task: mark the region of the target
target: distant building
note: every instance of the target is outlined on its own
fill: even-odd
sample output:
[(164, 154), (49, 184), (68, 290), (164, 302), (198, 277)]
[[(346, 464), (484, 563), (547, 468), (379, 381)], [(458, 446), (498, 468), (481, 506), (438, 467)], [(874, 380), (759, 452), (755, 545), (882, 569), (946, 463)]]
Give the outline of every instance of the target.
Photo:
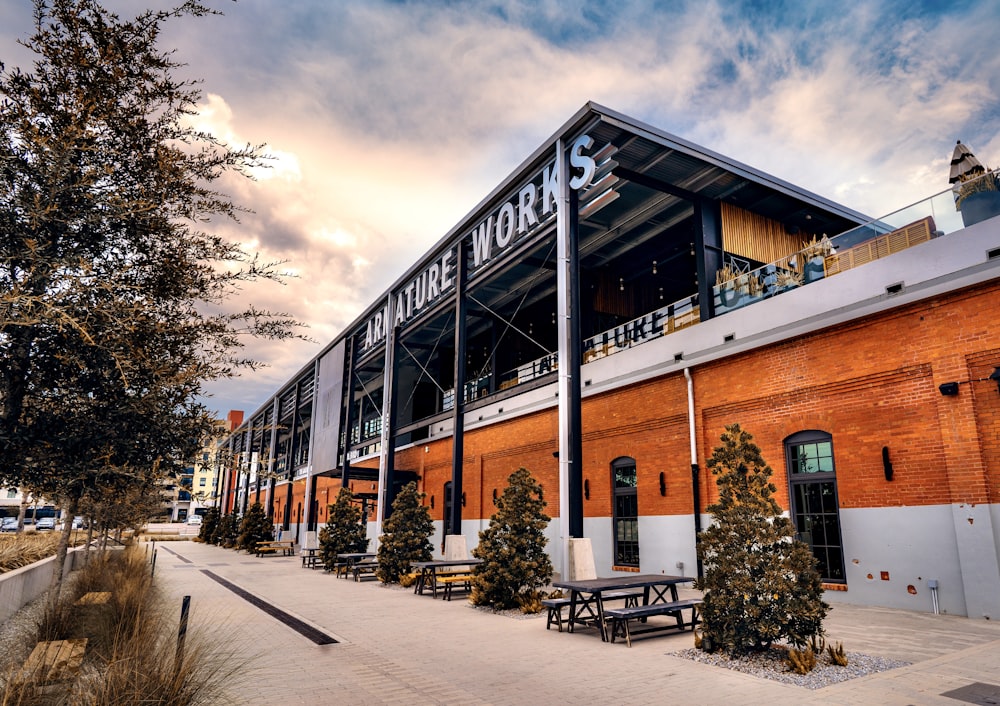
[(242, 411), (229, 411), (226, 420), (215, 420), (213, 433), (204, 439), (197, 455), (174, 482), (169, 485), (169, 517), (171, 521), (180, 522), (184, 521), (192, 514), (202, 515), (211, 507), (217, 504), (217, 491), (219, 460), (216, 452), (219, 442), (228, 436), (242, 421), (243, 415)]
[(697, 575), (696, 534), (712, 520), (705, 510), (718, 496), (707, 462), (726, 424), (739, 423), (752, 434), (774, 471), (778, 498), (818, 560), (828, 600), (1000, 618), (1000, 368), (1000, 219), (994, 214), (965, 221), (942, 173), (942, 192), (897, 213), (873, 218), (604, 107), (588, 104), (559, 129), (338, 336), (224, 441), (220, 505), (239, 512), (260, 499), (276, 522), (293, 532), (317, 529), (341, 485), (350, 486), (366, 505), (373, 541), (400, 485), (415, 480), (436, 523), (437, 537), (461, 532), (473, 547), (511, 473), (523, 465), (542, 484), (550, 516), (550, 553), (559, 572), (568, 537), (591, 537), (599, 575), (629, 572)]

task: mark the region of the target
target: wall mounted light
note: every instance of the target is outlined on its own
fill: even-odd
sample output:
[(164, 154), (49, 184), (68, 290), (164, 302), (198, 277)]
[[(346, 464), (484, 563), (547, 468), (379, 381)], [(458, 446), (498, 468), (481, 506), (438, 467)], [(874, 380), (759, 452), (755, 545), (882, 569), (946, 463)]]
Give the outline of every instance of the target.
[(666, 493), (666, 480), (664, 472), (659, 472), (659, 488), (661, 496), (665, 497)]
[(957, 382), (947, 382), (939, 385), (939, 389), (940, 393), (944, 396), (954, 396), (958, 395), (959, 390), (959, 386)]
[(430, 499), (430, 507), (433, 509), (435, 506), (435, 497), (433, 494)]
[(498, 492), (496, 488), (494, 488), (492, 492), (492, 500), (495, 507), (497, 504), (498, 496)]
[(988, 376), (987, 380), (988, 379), (995, 381), (998, 385), (998, 392), (1000, 392), (1000, 365), (994, 369), (992, 374)]
[(590, 499), (589, 479), (585, 479), (584, 482), (584, 496), (586, 500)]
[(888, 446), (882, 446), (882, 459), (885, 477), (886, 481), (893, 481), (893, 467), (890, 458)]
[(466, 494), (467, 493), (463, 492), (461, 498), (461, 503), (464, 508), (466, 505)]

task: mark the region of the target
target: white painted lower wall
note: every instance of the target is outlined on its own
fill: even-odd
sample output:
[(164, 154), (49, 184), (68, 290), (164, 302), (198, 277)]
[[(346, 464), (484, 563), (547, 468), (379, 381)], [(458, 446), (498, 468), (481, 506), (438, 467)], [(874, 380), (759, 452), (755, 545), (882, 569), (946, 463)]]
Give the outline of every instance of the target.
[[(825, 591), (824, 598), (831, 603), (846, 603), (932, 612), (935, 604), (928, 581), (937, 580), (938, 607), (941, 613), (989, 619), (1000, 617), (1000, 504), (975, 506), (959, 505), (842, 509), (840, 513), (847, 583), (847, 591)], [(673, 516), (643, 516), (639, 518), (640, 570), (646, 573), (698, 576), (693, 515)], [(614, 576), (612, 518), (584, 518), (584, 534), (591, 539), (598, 576)], [(548, 548), (556, 573), (561, 573), (560, 530), (559, 517), (554, 517), (547, 527)], [(462, 528), (470, 551), (478, 544), (478, 533), (488, 525), (488, 519), (464, 521)], [(443, 542), (443, 522), (434, 522), (434, 555), (440, 555)], [(709, 526), (711, 516), (702, 515), (702, 528)]]
[[(0, 574), (0, 624), (28, 603), (39, 597), (49, 589), (56, 566), (56, 557), (52, 556), (24, 567)], [(64, 577), (84, 564), (84, 547), (76, 547), (68, 551), (64, 568)]]

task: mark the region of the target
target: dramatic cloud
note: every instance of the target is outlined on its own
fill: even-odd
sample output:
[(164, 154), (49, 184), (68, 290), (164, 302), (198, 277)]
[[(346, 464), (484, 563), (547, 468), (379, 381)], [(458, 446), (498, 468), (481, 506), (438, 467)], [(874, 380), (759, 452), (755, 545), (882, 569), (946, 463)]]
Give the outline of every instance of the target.
[[(557, 0), (399, 1), (242, 0), (236, 3), (218, 1), (226, 16), (178, 22), (163, 36), (191, 77), (205, 81), (200, 124), (234, 144), (265, 144), (275, 160), (255, 180), (227, 179), (224, 189), (255, 212), (220, 230), (296, 274), (283, 285), (267, 284), (245, 290), (242, 302), (286, 312), (307, 323), (314, 343), (250, 342), (246, 352), (269, 365), (264, 371), (214, 385), (210, 405), (223, 413), (232, 407), (252, 412), (385, 291), (392, 282), (589, 99), (600, 103), (876, 217), (947, 188), (948, 162), (955, 139), (963, 139), (990, 166), (1000, 163), (1000, 55), (994, 50), (1000, 25), (1000, 6), (990, 0), (948, 3), (872, 0), (858, 3), (718, 2), (660, 3), (650, 0), (580, 3)], [(29, 65), (12, 40), (31, 31), (31, 5), (22, 0), (0, 6), (0, 58), (8, 65)], [(122, 13), (134, 12), (135, 3), (116, 0), (107, 4)]]

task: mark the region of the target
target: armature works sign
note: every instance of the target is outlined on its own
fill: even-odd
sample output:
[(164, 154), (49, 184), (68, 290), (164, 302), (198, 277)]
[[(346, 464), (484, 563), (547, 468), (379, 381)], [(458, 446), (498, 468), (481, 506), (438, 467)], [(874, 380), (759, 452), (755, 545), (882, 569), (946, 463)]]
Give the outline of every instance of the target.
[[(551, 222), (557, 213), (558, 179), (554, 158), (530, 180), (505, 198), (500, 206), (494, 209), (476, 226), (464, 235), (471, 240), (472, 261), (470, 275), (483, 270), (504, 255), (512, 251), (532, 233)], [(385, 340), (390, 317), (394, 326), (403, 325), (454, 289), (458, 247), (453, 244), (404, 286), (395, 291), (391, 317), (387, 305), (368, 320), (360, 352), (366, 352)], [(595, 160), (588, 152), (593, 145), (593, 139), (586, 134), (573, 141), (569, 151), (569, 163), (572, 176), (569, 182), (570, 189), (579, 190), (587, 187), (593, 180), (596, 168)]]

